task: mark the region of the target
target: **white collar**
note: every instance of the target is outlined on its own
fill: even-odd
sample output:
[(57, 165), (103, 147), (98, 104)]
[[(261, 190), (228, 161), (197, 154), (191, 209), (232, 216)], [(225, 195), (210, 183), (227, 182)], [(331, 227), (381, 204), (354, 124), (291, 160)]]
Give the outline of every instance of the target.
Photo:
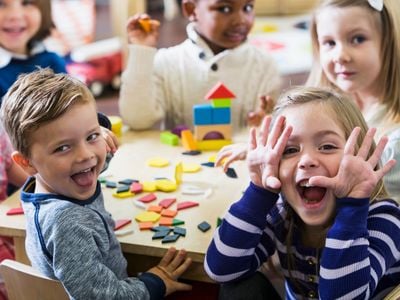
[(25, 60), (29, 58), (29, 56), (44, 52), (46, 50), (44, 44), (41, 42), (37, 42), (32, 49), (28, 55), (24, 54), (19, 54), (11, 52), (1, 47), (0, 48), (0, 68), (2, 68), (8, 65), (12, 59), (12, 58), (16, 58), (21, 60)]

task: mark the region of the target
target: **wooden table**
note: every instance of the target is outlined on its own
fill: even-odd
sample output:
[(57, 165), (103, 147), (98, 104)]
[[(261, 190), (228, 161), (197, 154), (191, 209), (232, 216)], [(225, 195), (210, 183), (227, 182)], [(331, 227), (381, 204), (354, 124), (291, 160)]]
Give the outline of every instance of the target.
[[(170, 246), (178, 248), (185, 248), (193, 260), (193, 264), (185, 274), (184, 278), (202, 281), (210, 281), (203, 269), (204, 256), (216, 226), (217, 218), (222, 217), (231, 203), (239, 199), (243, 191), (248, 185), (248, 177), (245, 162), (238, 162), (233, 165), (239, 177), (236, 179), (227, 177), (220, 168), (203, 167), (198, 173), (183, 173), (183, 184), (173, 193), (156, 192), (157, 200), (150, 204), (155, 204), (164, 198), (171, 197), (177, 197), (177, 202), (184, 201), (197, 201), (200, 206), (179, 211), (177, 218), (186, 222), (183, 226), (187, 231), (186, 237), (180, 237), (177, 242), (170, 244), (162, 244), (160, 240), (152, 240), (153, 231), (140, 231), (135, 220), (123, 229), (133, 229), (134, 233), (118, 237), (125, 255), (128, 261), (128, 270), (130, 274), (146, 270), (155, 265)], [(204, 152), (198, 156), (188, 156), (180, 154), (185, 150), (180, 146), (175, 147), (161, 144), (159, 140), (159, 132), (127, 132), (121, 139), (122, 144), (112, 160), (108, 169), (101, 175), (109, 180), (116, 181), (128, 178), (143, 181), (150, 181), (157, 177), (174, 178), (175, 165), (179, 162), (193, 162), (200, 163), (207, 162), (209, 157), (217, 152)], [(14, 238), (16, 250), (16, 260), (29, 263), (25, 253), (24, 241), (25, 233), (25, 221), (24, 216), (5, 216), (8, 209), (19, 206), (19, 192), (0, 204), (0, 235), (10, 236)], [(132, 219), (143, 210), (135, 206), (133, 201), (145, 194), (141, 193), (131, 198), (119, 199), (112, 196), (113, 190), (103, 187), (106, 209), (113, 215), (114, 219)], [(202, 195), (183, 195), (181, 192), (183, 185), (194, 185), (205, 189), (212, 188), (212, 194), (207, 198)], [(170, 161), (170, 165), (163, 168), (155, 168), (147, 166), (146, 160), (156, 156), (166, 158)], [(213, 227), (207, 232), (203, 233), (196, 226), (203, 221), (207, 221)], [(172, 210), (176, 208), (176, 203), (171, 206)]]

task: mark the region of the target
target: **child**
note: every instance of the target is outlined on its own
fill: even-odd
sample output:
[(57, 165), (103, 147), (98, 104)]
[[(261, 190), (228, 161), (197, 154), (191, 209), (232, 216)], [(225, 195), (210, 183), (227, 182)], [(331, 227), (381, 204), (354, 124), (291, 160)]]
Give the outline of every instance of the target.
[(177, 278), (187, 269), (191, 262), (184, 250), (177, 251), (173, 248), (169, 249), (158, 266), (153, 268), (136, 278), (128, 278), (126, 270), (127, 264), (113, 230), (115, 224), (110, 215), (105, 209), (100, 185), (96, 179), (104, 165), (106, 154), (106, 143), (102, 137), (96, 113), (96, 103), (88, 88), (81, 82), (64, 74), (55, 74), (48, 69), (44, 69), (19, 77), (6, 94), (1, 109), (1, 119), (15, 149), (13, 159), (31, 176), (24, 185), (21, 196), (27, 223), (26, 250), (32, 265), (45, 275), (60, 280), (72, 299), (159, 299), (177, 290), (188, 290), (190, 286), (178, 282)]
[(53, 26), (51, 14), (50, 0), (0, 0), (0, 106), (1, 104), (1, 99), (20, 74), (24, 73), (28, 73), (34, 70), (38, 67), (50, 67), (56, 72), (66, 72), (65, 63), (63, 59), (56, 54), (46, 51), (42, 42), (50, 33)]
[[(378, 137), (386, 134), (389, 138), (389, 142), (382, 156), (383, 161), (400, 157), (400, 11), (400, 6), (398, 0), (380, 0), (376, 1), (352, 0), (324, 0), (315, 11), (311, 27), (315, 61), (308, 83), (312, 85), (335, 87), (346, 93), (350, 94), (361, 110), (369, 126), (378, 128)], [(390, 195), (400, 202), (400, 163), (390, 173), (385, 176), (384, 181)]]
[(187, 27), (188, 39), (179, 45), (170, 48), (157, 50), (155, 48), (158, 36), (158, 22), (151, 20), (146, 31), (141, 24), (150, 17), (146, 15), (134, 15), (128, 22), (127, 28), (130, 54), (126, 69), (123, 73), (119, 104), (120, 113), (127, 125), (134, 129), (147, 129), (163, 119), (165, 127), (172, 129), (177, 125), (185, 124), (189, 126), (193, 124), (192, 109), (195, 104), (202, 103), (209, 90), (220, 81), (237, 96), (232, 104), (232, 123), (235, 128), (246, 125), (247, 114), (257, 109), (259, 96), (267, 94), (273, 96), (278, 91), (280, 79), (273, 59), (262, 50), (247, 43), (247, 36), (254, 22), (254, 0), (221, 1), (217, 0), (183, 0), (182, 9), (190, 22)]
[[(249, 150), (247, 158), (251, 181), (241, 200), (233, 204), (214, 236), (206, 255), (205, 268), (209, 276), (216, 281), (227, 282), (248, 278), (270, 257), (277, 251), (284, 276), (287, 299), (369, 299), (374, 297), (381, 299), (400, 283), (400, 209), (397, 203), (387, 199), (387, 194), (381, 179), (396, 163), (390, 159), (380, 170), (377, 165), (387, 141), (386, 137), (381, 138), (376, 147), (373, 140), (376, 129), (368, 129), (358, 108), (347, 98), (328, 90), (313, 88), (300, 88), (290, 91), (281, 97), (271, 117), (266, 118), (258, 135), (253, 127), (250, 134)], [(244, 291), (251, 300), (252, 288)]]
[[(326, 86), (338, 89), (350, 95), (360, 108), (369, 126), (376, 127), (378, 131), (377, 136), (388, 135), (389, 141), (382, 155), (382, 161), (386, 162), (391, 158), (400, 158), (400, 6), (398, 0), (373, 1), (363, 0), (324, 0), (316, 10), (313, 17), (311, 28), (314, 53), (314, 65), (307, 85), (320, 86)], [(390, 195), (400, 203), (400, 164), (397, 164), (383, 179)], [(235, 160), (245, 157), (246, 147), (240, 146), (221, 149), (217, 163), (226, 158), (225, 169)]]

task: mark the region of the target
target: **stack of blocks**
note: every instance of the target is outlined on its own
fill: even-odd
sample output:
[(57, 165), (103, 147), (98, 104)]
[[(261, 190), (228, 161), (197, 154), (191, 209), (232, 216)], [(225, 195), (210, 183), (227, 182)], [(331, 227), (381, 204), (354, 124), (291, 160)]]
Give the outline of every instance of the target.
[(224, 146), (232, 143), (231, 105), (232, 98), (236, 96), (220, 82), (206, 95), (205, 99), (211, 101), (211, 104), (201, 104), (193, 106), (194, 122), (194, 136), (197, 142), (197, 150), (218, 150)]

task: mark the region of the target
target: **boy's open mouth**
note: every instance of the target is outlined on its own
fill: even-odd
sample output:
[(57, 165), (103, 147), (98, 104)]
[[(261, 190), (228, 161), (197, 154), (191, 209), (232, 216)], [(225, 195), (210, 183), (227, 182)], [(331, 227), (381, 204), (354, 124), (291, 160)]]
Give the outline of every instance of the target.
[(93, 183), (94, 173), (95, 167), (91, 167), (93, 168), (88, 168), (79, 172), (76, 173), (71, 176), (72, 180), (77, 184), (81, 186), (89, 186)]

